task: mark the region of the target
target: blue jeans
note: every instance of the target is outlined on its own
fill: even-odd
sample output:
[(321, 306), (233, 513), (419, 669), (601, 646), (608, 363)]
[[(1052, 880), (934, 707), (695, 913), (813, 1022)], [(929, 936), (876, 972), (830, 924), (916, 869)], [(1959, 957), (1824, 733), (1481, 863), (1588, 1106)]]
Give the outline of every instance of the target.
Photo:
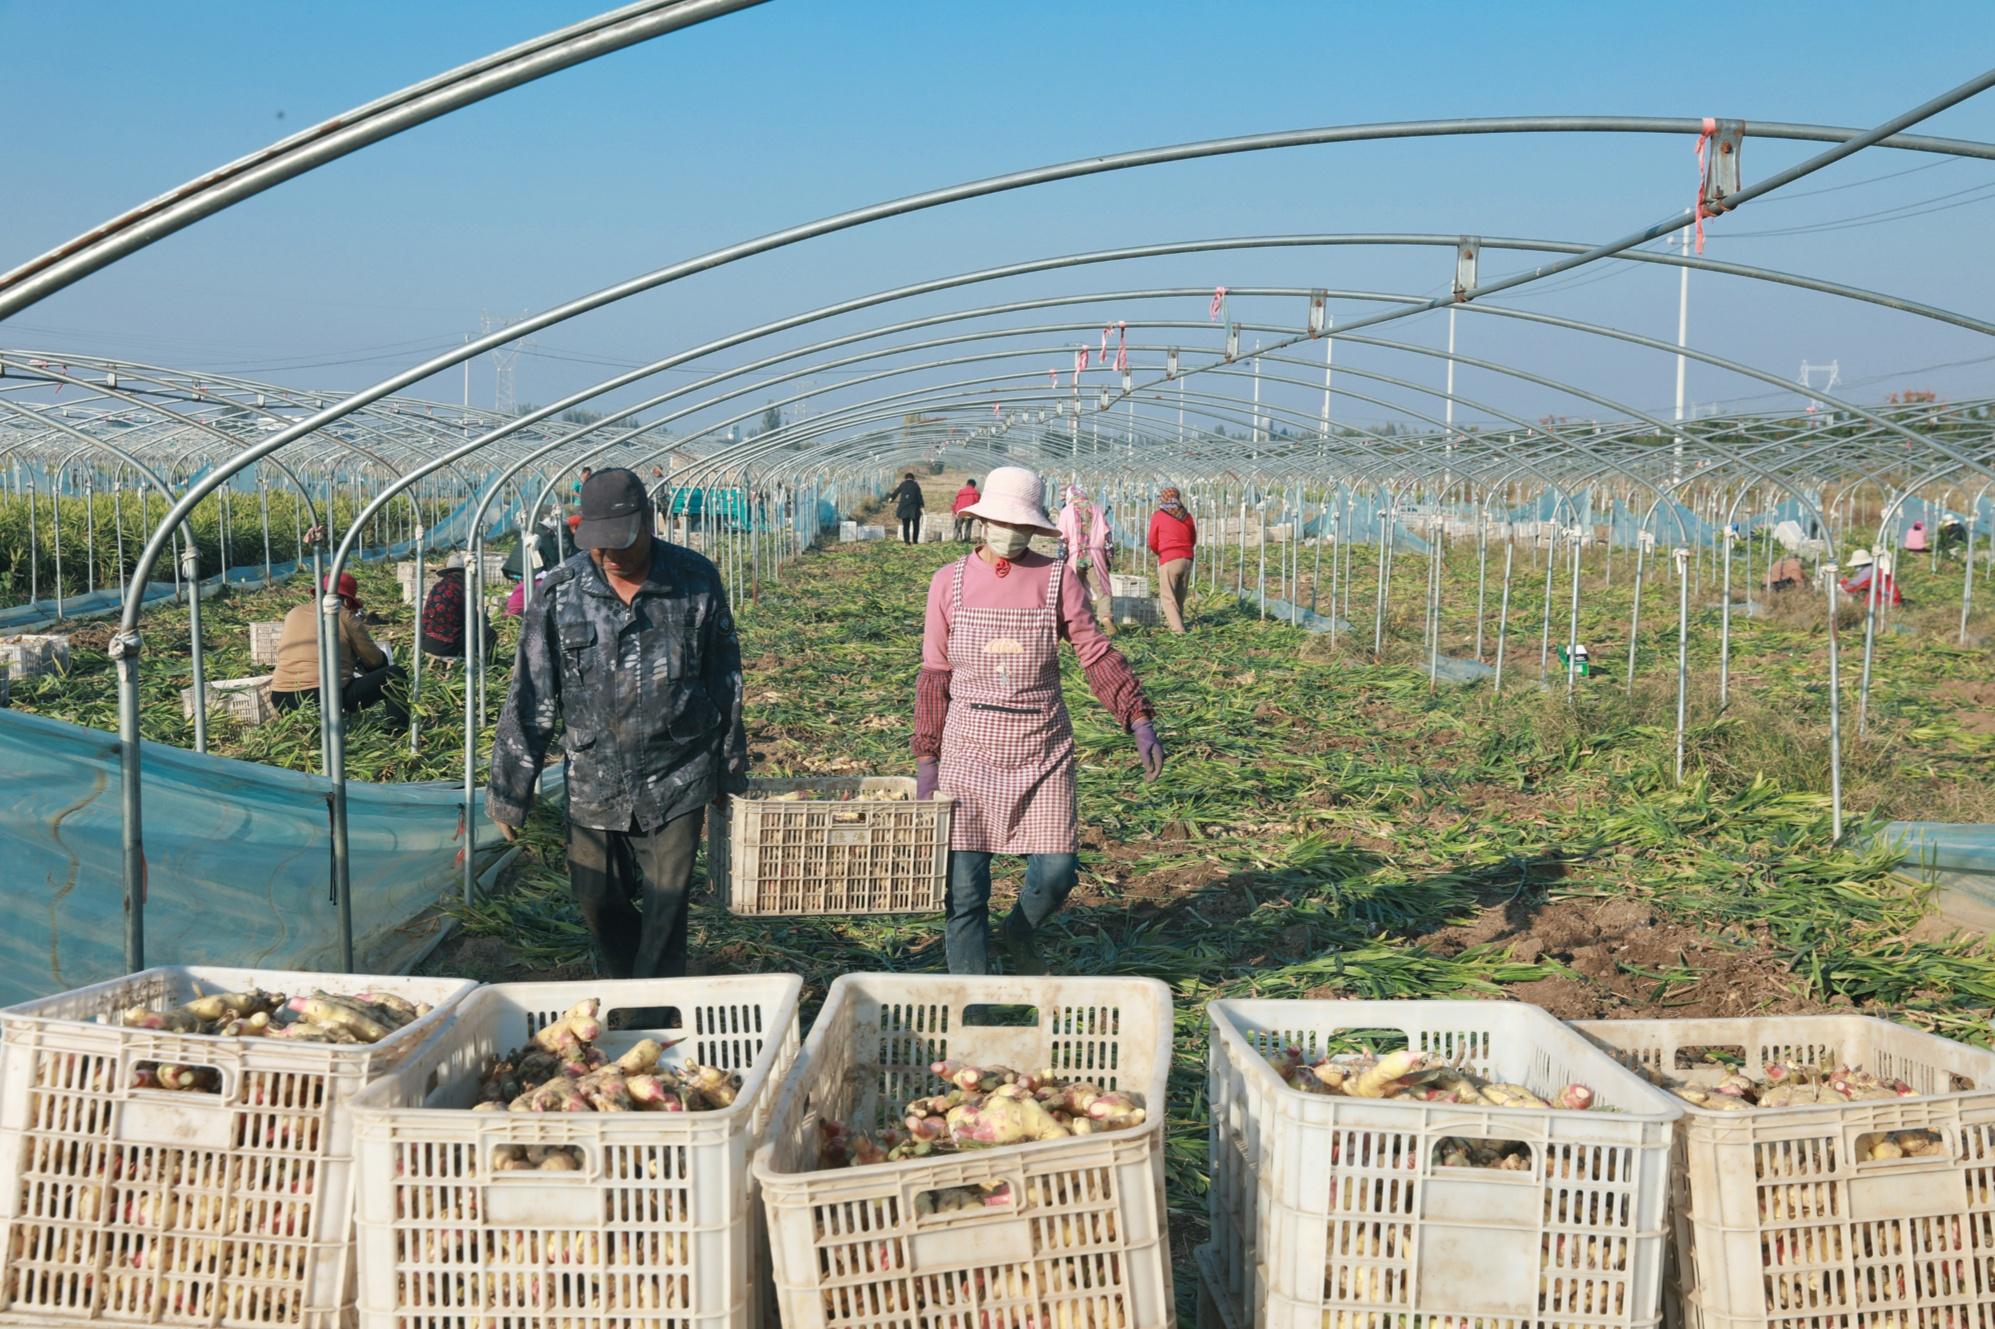
[[(990, 972), (988, 907), (991, 889), (991, 858), (989, 852), (951, 851), (949, 861), (949, 883), (945, 937), (948, 968), (952, 974), (986, 974)], [(1003, 925), (1007, 933), (1020, 938), (1027, 937), (1059, 909), (1077, 881), (1077, 854), (1026, 854), (1026, 878), (1013, 911)]]

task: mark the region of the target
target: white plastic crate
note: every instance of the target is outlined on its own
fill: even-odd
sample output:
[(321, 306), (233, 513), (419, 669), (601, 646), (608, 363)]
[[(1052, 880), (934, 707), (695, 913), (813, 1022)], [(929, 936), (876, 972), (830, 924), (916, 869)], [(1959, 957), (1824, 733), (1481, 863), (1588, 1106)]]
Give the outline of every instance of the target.
[[(914, 801), (915, 781), (907, 777), (752, 778), (750, 793), (730, 798), (725, 823), (718, 809), (709, 813), (709, 874), (729, 911), (741, 915), (799, 915), (938, 912), (945, 902), (954, 801), (947, 798)], [(875, 789), (903, 793), (904, 799), (869, 801), (846, 797)], [(788, 801), (774, 796), (799, 790), (820, 796)]]
[[(415, 1050), (474, 985), (468, 981), (167, 966), (0, 1011), (0, 1236), (9, 1255), (0, 1307), (10, 1322), (57, 1326), (105, 1321), (138, 1324), (334, 1329), (350, 1302), (353, 1144), (348, 1100)], [(135, 1005), (172, 1007), (198, 995), (252, 989), (288, 993), (381, 991), (437, 1009), (374, 1045), (318, 1044), (166, 1033), (94, 1023)], [(214, 1067), (223, 1085), (219, 1094), (132, 1088), (133, 1069), (144, 1062)]]
[[(1828, 1067), (1849, 1065), (1908, 1082), (1916, 1098), (1723, 1112), (1685, 1105), (1672, 1174), (1677, 1287), (1685, 1329), (1854, 1329), (1889, 1326), (1962, 1329), (1995, 1322), (1995, 1053), (1856, 1014), (1725, 1019), (1583, 1022), (1574, 1026), (1629, 1065), (1676, 1079), (1710, 1082), (1718, 1072), (1688, 1073), (1706, 1048), (1730, 1052), (1754, 1077), (1769, 1062)], [(1937, 1131), (1947, 1146), (1943, 1156), (1871, 1161), (1864, 1157), (1874, 1136), (1901, 1130)]]
[(857, 539), (861, 542), (871, 542), (884, 541), (886, 537), (886, 528), (881, 525), (860, 525), (858, 529)]
[[(777, 1101), (766, 1144), (753, 1164), (767, 1210), (777, 1297), (784, 1329), (1163, 1329), (1174, 1323), (1163, 1179), (1166, 1081), (1171, 1057), (1172, 1021), (1169, 989), (1150, 979), (960, 977), (863, 974), (837, 978)], [(900, 1119), (905, 1102), (938, 1086), (929, 1064), (945, 1057), (1024, 1068), (1049, 1066), (1104, 1087), (1139, 1093), (1149, 1116), (1132, 1130), (836, 1170), (818, 1169), (819, 1122), (835, 1120), (868, 1132)], [(921, 1213), (917, 1199), (939, 1188), (1006, 1183), (1017, 1206)]]
[[(1212, 1290), (1238, 1324), (1259, 1329), (1385, 1329), (1401, 1323), (1451, 1324), (1479, 1329), (1630, 1329), (1658, 1322), (1662, 1286), (1667, 1165), (1676, 1101), (1623, 1068), (1578, 1034), (1535, 1007), (1495, 1001), (1226, 1001), (1209, 1004), (1210, 1216), (1222, 1284)], [(1290, 1089), (1264, 1055), (1293, 1045), (1312, 1057), (1348, 1050), (1408, 1047), (1549, 1098), (1568, 1082), (1586, 1083), (1597, 1095), (1592, 1110), (1515, 1109), (1313, 1095)], [(1446, 1165), (1438, 1148), (1448, 1140), (1492, 1140), (1525, 1144), (1529, 1166), (1516, 1171)]]
[(18, 680), (31, 679), (50, 672), (67, 672), (70, 659), (69, 636), (57, 634), (23, 634), (0, 638), (0, 663), (5, 665), (11, 678)]
[(839, 541), (843, 543), (857, 542), (860, 538), (860, 525), (855, 521), (840, 521), (839, 526)]
[(1153, 626), (1160, 622), (1160, 613), (1157, 601), (1149, 597), (1140, 598), (1126, 597), (1118, 595), (1111, 600), (1111, 615), (1114, 623), (1123, 626)]
[[(246, 726), (258, 726), (268, 721), (275, 714), (270, 695), (271, 675), (244, 678), (206, 681), (208, 715), (227, 714)], [(195, 708), (195, 689), (190, 686), (180, 690), (184, 717), (192, 719)]]
[(1110, 574), (1111, 596), (1119, 598), (1151, 598), (1152, 593), (1148, 574)]
[(919, 534), (920, 541), (924, 543), (939, 543), (947, 541), (953, 537), (954, 519), (951, 514), (924, 513), (921, 519)]
[[(556, 1324), (585, 1329), (751, 1329), (768, 1304), (765, 1237), (749, 1164), (782, 1077), (796, 1055), (802, 979), (787, 974), (740, 977), (493, 985), (468, 996), (445, 1029), (356, 1102), (360, 1329), (449, 1329)], [(663, 1026), (610, 1032), (598, 1045), (617, 1056), (644, 1036), (685, 1040), (667, 1049), (666, 1063), (698, 1062), (742, 1074), (735, 1105), (712, 1112), (561, 1113), (471, 1111), (486, 1067), (589, 996), (601, 999), (604, 1022), (621, 1009), (666, 1016)], [(582, 1163), (574, 1172), (495, 1171), (490, 1164), (498, 1147), (567, 1147)]]
[(283, 626), (281, 621), (252, 622), (249, 626), (249, 651), (252, 663), (274, 667), (277, 662), (277, 653)]

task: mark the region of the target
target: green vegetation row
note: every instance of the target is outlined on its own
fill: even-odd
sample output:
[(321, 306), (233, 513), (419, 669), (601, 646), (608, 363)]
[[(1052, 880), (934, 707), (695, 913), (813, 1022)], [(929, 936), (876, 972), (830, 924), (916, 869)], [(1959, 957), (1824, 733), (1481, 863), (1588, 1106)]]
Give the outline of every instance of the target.
[[(52, 499), (46, 495), (0, 495), (0, 604), (25, 602), (32, 585), (41, 598), (52, 597), (57, 583), (56, 550), (61, 545), (61, 587), (66, 595), (92, 590), (92, 569), (96, 587), (115, 585), (120, 561), (128, 569), (169, 508), (157, 493), (131, 491)], [(263, 504), (258, 492), (230, 492), (227, 504), (228, 561), (235, 566), (261, 565), (265, 558)], [(269, 557), (273, 563), (289, 562), (300, 554), (299, 536), (312, 524), (311, 512), (299, 495), (272, 489), (269, 494)], [(218, 494), (200, 502), (190, 516), (203, 578), (222, 571), (223, 502)], [(406, 538), (410, 512), (399, 503), (368, 526), (367, 544), (377, 546)], [(359, 511), (350, 495), (338, 495), (330, 503), (333, 533), (343, 535)], [(426, 503), (432, 523), (447, 513), (455, 504), (433, 499)], [(171, 581), (175, 569), (163, 558), (154, 579)], [(34, 539), (30, 538), (29, 506), (34, 509)], [(323, 510), (326, 502), (320, 497), (313, 505)]]

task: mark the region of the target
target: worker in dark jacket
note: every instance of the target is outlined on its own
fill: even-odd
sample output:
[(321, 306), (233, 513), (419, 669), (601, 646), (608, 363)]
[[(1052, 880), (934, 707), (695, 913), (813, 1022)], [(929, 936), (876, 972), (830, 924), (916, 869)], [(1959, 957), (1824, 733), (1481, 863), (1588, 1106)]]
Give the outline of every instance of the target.
[(706, 809), (745, 787), (747, 762), (740, 649), (724, 589), (714, 564), (690, 550), (654, 538), (650, 505), (638, 475), (619, 467), (595, 472), (583, 488), (578, 543), (584, 550), (547, 575), (524, 616), (514, 676), (496, 730), (487, 799), (488, 813), (511, 840), (527, 816), (544, 757), (559, 729), (567, 758), (568, 852), (571, 888), (610, 978), (682, 976), (687, 962), (687, 896)]
[(921, 521), (925, 503), (923, 492), (914, 474), (910, 471), (895, 490), (896, 514), (900, 522), (903, 542), (911, 545), (919, 542)]

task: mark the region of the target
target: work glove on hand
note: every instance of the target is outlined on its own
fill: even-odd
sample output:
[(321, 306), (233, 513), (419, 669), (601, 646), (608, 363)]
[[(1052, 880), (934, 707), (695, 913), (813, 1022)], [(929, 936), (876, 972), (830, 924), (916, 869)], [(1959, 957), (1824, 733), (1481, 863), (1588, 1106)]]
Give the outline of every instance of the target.
[(916, 792), (915, 796), (918, 801), (931, 799), (936, 793), (939, 781), (939, 763), (936, 759), (925, 758), (917, 760), (916, 773)]
[(1165, 752), (1150, 720), (1139, 720), (1131, 727), (1136, 743), (1146, 781), (1155, 781), (1162, 772), (1165, 762)]

